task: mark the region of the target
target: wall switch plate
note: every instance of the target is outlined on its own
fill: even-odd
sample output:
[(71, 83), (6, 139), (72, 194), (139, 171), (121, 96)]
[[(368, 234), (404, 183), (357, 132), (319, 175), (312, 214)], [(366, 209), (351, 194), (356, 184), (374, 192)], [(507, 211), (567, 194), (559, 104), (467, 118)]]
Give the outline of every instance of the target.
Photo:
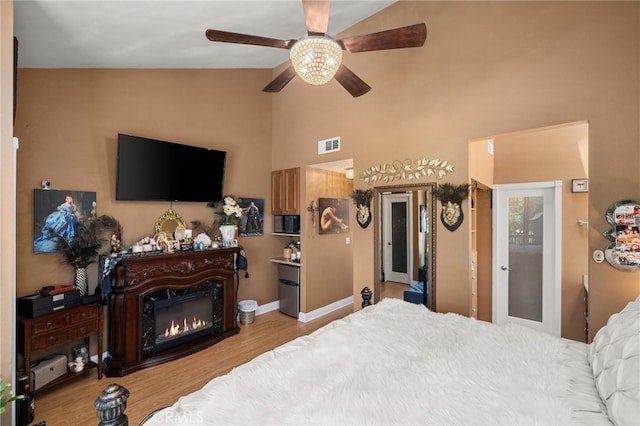
[(588, 179), (572, 179), (572, 192), (575, 193), (584, 193), (589, 191), (589, 183)]
[(345, 240), (345, 242), (348, 246), (351, 242), (351, 238), (350, 237), (346, 237)]

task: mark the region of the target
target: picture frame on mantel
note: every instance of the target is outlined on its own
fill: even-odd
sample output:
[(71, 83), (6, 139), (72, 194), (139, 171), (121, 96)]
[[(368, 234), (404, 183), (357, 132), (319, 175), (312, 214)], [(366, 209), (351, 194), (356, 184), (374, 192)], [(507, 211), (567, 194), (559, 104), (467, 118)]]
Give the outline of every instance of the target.
[(68, 240), (76, 236), (78, 231), (78, 225), (84, 223), (85, 220), (96, 216), (96, 192), (68, 190), (34, 189), (34, 235), (33, 246), (35, 254), (58, 252), (58, 239), (63, 238)]

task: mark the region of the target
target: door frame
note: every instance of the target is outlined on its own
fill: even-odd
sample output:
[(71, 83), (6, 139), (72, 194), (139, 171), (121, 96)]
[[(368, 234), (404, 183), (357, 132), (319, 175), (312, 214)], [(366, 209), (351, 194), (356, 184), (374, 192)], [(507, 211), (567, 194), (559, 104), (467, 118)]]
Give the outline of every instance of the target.
[[(508, 320), (536, 328), (557, 336), (561, 336), (561, 306), (562, 284), (562, 181), (547, 181), (543, 182), (517, 183), (513, 184), (494, 184), (493, 189), (494, 204), (493, 213), (493, 220), (492, 305), (492, 321), (497, 324), (502, 323)], [(508, 285), (508, 277), (500, 267), (505, 264), (504, 259), (504, 242), (508, 240), (501, 233), (499, 224), (503, 221), (508, 219), (500, 208), (502, 202), (509, 191), (526, 191), (540, 189), (553, 189), (551, 215), (552, 223), (545, 219), (545, 241), (550, 233), (552, 239), (546, 249), (552, 251), (542, 256), (550, 255), (552, 259), (552, 271), (545, 270), (548, 260), (543, 260), (543, 279), (552, 281), (548, 288), (543, 285), (543, 314), (542, 323), (511, 317), (505, 311), (505, 302), (500, 298), (501, 294), (500, 289)]]
[[(413, 255), (412, 238), (413, 232), (412, 193), (408, 193), (398, 193), (382, 194), (382, 201), (383, 211), (382, 232), (383, 256), (382, 261), (385, 272), (385, 281), (389, 281), (402, 282), (410, 285), (414, 282), (412, 273), (413, 269)], [(395, 273), (386, 268), (391, 256), (388, 249), (389, 245), (388, 243), (392, 227), (391, 224), (391, 215), (390, 206), (392, 202), (401, 202), (405, 202), (406, 209), (407, 225), (406, 229), (407, 233), (406, 238), (406, 267), (407, 271), (406, 274)], [(400, 279), (396, 279), (400, 275), (406, 275), (406, 278)], [(395, 279), (388, 273), (395, 274)]]

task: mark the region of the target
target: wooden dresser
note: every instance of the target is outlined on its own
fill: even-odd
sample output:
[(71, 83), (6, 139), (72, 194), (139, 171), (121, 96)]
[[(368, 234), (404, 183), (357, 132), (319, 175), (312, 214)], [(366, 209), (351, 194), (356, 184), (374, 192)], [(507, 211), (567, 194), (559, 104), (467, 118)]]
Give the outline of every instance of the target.
[(98, 303), (92, 303), (62, 310), (35, 318), (18, 317), (17, 326), (18, 342), (18, 351), (24, 355), (25, 375), (30, 376), (30, 365), (34, 356), (41, 352), (46, 351), (77, 341), (83, 340), (90, 349), (90, 338), (95, 335), (97, 342), (98, 363), (89, 362), (88, 368), (78, 373), (70, 372), (36, 390), (38, 392), (50, 387), (88, 372), (93, 368), (98, 368), (98, 378), (102, 379), (102, 356), (103, 324), (102, 305)]

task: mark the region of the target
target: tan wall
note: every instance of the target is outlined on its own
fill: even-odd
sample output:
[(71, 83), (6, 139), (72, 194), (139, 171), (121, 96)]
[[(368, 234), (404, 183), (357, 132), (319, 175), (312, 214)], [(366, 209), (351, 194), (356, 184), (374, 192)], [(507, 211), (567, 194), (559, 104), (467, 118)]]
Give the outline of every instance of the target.
[[(115, 169), (117, 136), (118, 132), (227, 151), (224, 193), (255, 198), (265, 198), (265, 233), (272, 233), (270, 192), (271, 118), (270, 97), (260, 91), (262, 82), (270, 76), (270, 71), (208, 70), (48, 70), (20, 69), (19, 74), (19, 104), (15, 131), (22, 141), (18, 156), (17, 287), (18, 295), (28, 294), (47, 284), (64, 284), (72, 281), (72, 268), (60, 264), (57, 254), (33, 254), (33, 189), (39, 187), (41, 180), (51, 180), (53, 188), (92, 191), (97, 192), (98, 214), (111, 214), (123, 224), (123, 243), (128, 246), (145, 236), (153, 235), (155, 221), (171, 204), (164, 202), (128, 202), (115, 200)], [(239, 299), (250, 298), (261, 304), (277, 300), (275, 269), (268, 261), (278, 250), (279, 246), (271, 236), (240, 238), (248, 256), (250, 279), (240, 278)], [(215, 212), (203, 203), (174, 203), (172, 208), (187, 221), (198, 220), (211, 225)], [(91, 292), (97, 281), (97, 266), (89, 268)], [(141, 170), (155, 171), (152, 164), (141, 164)], [(177, 164), (175, 169), (163, 172), (179, 174), (182, 165)]]
[[(302, 232), (302, 249), (303, 261), (301, 297), (301, 312), (310, 312), (352, 295), (353, 259), (351, 245), (346, 244), (346, 238), (352, 238), (353, 228), (358, 226), (355, 220), (355, 213), (350, 196), (353, 191), (353, 181), (346, 178), (344, 173), (331, 172), (307, 166), (305, 175), (306, 201), (301, 205), (302, 217), (307, 217)], [(310, 215), (306, 209), (310, 205), (312, 200), (318, 202), (318, 198), (325, 198), (348, 199), (350, 212), (348, 220), (350, 228), (348, 232), (336, 234), (319, 234), (319, 218), (322, 212), (316, 213), (315, 224), (312, 224)]]
[[(227, 191), (245, 196), (269, 198), (269, 171), (353, 157), (356, 176), (371, 165), (421, 157), (446, 159), (455, 165), (455, 172), (443, 181), (459, 184), (468, 181), (468, 141), (491, 135), (582, 120), (589, 120), (590, 231), (589, 252), (607, 245), (600, 233), (607, 228), (604, 212), (614, 200), (640, 196), (640, 25), (640, 5), (636, 2), (433, 2), (401, 1), (348, 31), (353, 35), (425, 20), (430, 32), (424, 48), (345, 55), (345, 64), (373, 87), (371, 92), (355, 100), (335, 82), (316, 88), (295, 79), (278, 95), (265, 95), (259, 90), (279, 71), (55, 70), (21, 70), (16, 134), (22, 138), (18, 166), (17, 277), (19, 294), (25, 294), (54, 279), (69, 283), (72, 272), (58, 264), (53, 255), (32, 255), (31, 244), (33, 236), (32, 191), (42, 179), (50, 179), (57, 189), (97, 190), (100, 213), (111, 213), (123, 222), (127, 244), (151, 231), (154, 220), (169, 206), (162, 203), (123, 203), (113, 201), (115, 134), (124, 132), (229, 150)], [(468, 220), (453, 234), (438, 224), (437, 260), (438, 310), (465, 313), (469, 311), (468, 225)], [(607, 265), (590, 262), (592, 335), (616, 311), (640, 292), (638, 273), (619, 272)], [(255, 298), (261, 303), (277, 300), (274, 269), (267, 259), (280, 253), (280, 241), (267, 236), (240, 240), (248, 250), (251, 279), (241, 281), (240, 298)], [(373, 284), (373, 226), (364, 230), (352, 226), (353, 292)], [(343, 151), (317, 157), (317, 140), (341, 135)], [(208, 218), (212, 214), (204, 206), (173, 205), (187, 220)], [(321, 289), (326, 281), (316, 274), (307, 273), (309, 289)], [(325, 244), (309, 237), (303, 250), (311, 253)], [(355, 190), (369, 187), (355, 178)], [(271, 233), (270, 216), (266, 216), (266, 233)], [(615, 174), (611, 167), (611, 155), (616, 155)], [(317, 266), (308, 258), (309, 273)], [(310, 201), (305, 188), (300, 199)], [(335, 250), (345, 242), (336, 238)]]
[(578, 225), (578, 220), (587, 220), (589, 193), (571, 193), (571, 179), (588, 177), (588, 145), (588, 123), (576, 123), (531, 131), (494, 137), (495, 151), (495, 184), (559, 180), (563, 182), (562, 197), (562, 325), (561, 336), (583, 342), (585, 338), (585, 310), (583, 276), (588, 274), (588, 226)]
[[(15, 232), (15, 205), (13, 191), (15, 181), (14, 177), (15, 169), (13, 164), (14, 152), (12, 139), (13, 101), (13, 1), (0, 1), (0, 179), (2, 183), (0, 189), (0, 251), (0, 377), (6, 382), (12, 383), (14, 376), (14, 342), (13, 335), (15, 312), (14, 314), (15, 274), (14, 268)], [(11, 407), (0, 417), (0, 424), (11, 424)]]
[(489, 188), (494, 184), (494, 155), (489, 152), (489, 144), (493, 145), (493, 149), (495, 152), (495, 144), (493, 143), (493, 139), (484, 139), (477, 141), (471, 141), (469, 144), (469, 174), (470, 178)]
[[(640, 5), (636, 2), (435, 2), (401, 1), (353, 28), (343, 35), (359, 34), (421, 21), (427, 22), (429, 35), (424, 48), (345, 55), (344, 63), (374, 88), (361, 98), (352, 98), (336, 81), (321, 87), (306, 86), (297, 78), (273, 99), (273, 163), (279, 168), (318, 163), (317, 140), (339, 135), (342, 139), (342, 152), (324, 155), (322, 161), (353, 158), (356, 177), (370, 166), (392, 161), (422, 157), (446, 159), (456, 166), (454, 173), (443, 180), (455, 184), (468, 182), (468, 140), (498, 134), (584, 120), (589, 120), (590, 231), (589, 252), (606, 246), (600, 233), (607, 228), (604, 212), (615, 200), (640, 196), (640, 130), (638, 123), (640, 104)], [(468, 276), (468, 220), (453, 234), (438, 224), (437, 261), (438, 310), (465, 313), (469, 311)], [(591, 312), (592, 333), (602, 326), (610, 314), (640, 293), (638, 273), (618, 272), (608, 265), (589, 262), (592, 301)], [(373, 228), (354, 230), (354, 293), (373, 282)], [(611, 153), (617, 153), (615, 174), (611, 172)], [(356, 178), (354, 188), (363, 190), (368, 186)]]

